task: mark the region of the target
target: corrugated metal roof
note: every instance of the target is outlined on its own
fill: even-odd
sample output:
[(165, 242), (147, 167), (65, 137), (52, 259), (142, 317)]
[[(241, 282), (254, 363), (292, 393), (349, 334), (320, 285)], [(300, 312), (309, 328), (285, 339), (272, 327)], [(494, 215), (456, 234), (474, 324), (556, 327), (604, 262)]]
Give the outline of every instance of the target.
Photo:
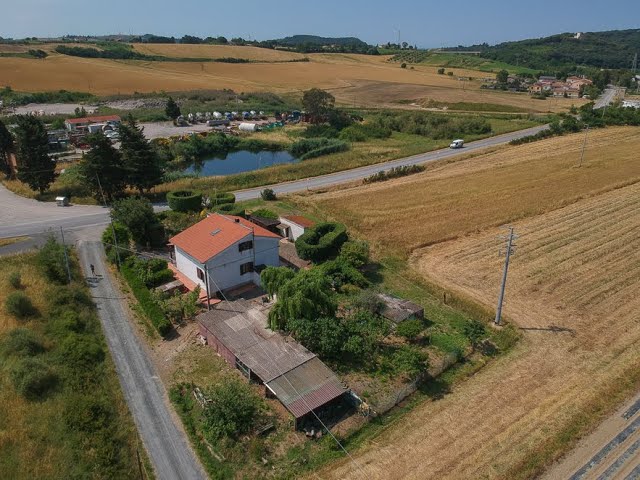
[(217, 307), (211, 311), (198, 316), (198, 321), (214, 335), (240, 360), (266, 383), (314, 357), (314, 354), (295, 341), (289, 341), (281, 335), (266, 328), (268, 321), (264, 313), (249, 302), (244, 300), (238, 300)]
[(315, 357), (267, 383), (270, 389), (290, 412), (297, 418), (299, 418), (343, 394), (347, 390), (333, 372), (318, 358)]

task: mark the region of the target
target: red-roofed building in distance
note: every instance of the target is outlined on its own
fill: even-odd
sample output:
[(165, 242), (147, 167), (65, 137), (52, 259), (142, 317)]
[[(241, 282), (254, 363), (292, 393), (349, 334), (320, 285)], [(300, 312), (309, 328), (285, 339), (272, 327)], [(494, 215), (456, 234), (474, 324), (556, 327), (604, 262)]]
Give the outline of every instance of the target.
[(174, 249), (174, 257), (177, 270), (195, 283), (199, 285), (212, 296), (216, 291), (225, 291), (244, 284), (253, 283), (260, 286), (260, 271), (267, 266), (279, 266), (279, 244), (280, 236), (241, 217), (217, 214), (211, 215), (170, 239), (170, 244)]

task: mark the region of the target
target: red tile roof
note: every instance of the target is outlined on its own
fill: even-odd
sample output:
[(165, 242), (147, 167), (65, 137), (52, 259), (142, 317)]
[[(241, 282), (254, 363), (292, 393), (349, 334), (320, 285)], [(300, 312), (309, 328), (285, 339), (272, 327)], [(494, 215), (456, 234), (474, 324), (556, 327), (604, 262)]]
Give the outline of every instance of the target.
[(253, 232), (255, 237), (281, 238), (277, 235), (241, 217), (223, 215), (215, 213), (209, 216), (170, 239), (170, 243), (176, 246), (200, 262), (204, 263), (224, 250)]
[(92, 116), (88, 117), (67, 119), (66, 122), (71, 124), (86, 123), (97, 123), (111, 121), (119, 121), (122, 119), (117, 115), (107, 115), (103, 116)]
[(284, 216), (285, 219), (305, 228), (313, 227), (316, 223), (311, 220), (310, 220), (305, 217), (297, 215), (294, 215), (290, 216)]

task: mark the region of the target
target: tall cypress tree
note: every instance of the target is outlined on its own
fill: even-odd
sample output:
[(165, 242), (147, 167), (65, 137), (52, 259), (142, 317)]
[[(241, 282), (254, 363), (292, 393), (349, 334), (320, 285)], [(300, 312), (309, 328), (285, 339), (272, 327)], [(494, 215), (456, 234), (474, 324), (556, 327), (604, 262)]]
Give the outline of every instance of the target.
[(11, 173), (11, 168), (9, 164), (9, 154), (13, 151), (14, 143), (13, 137), (4, 124), (0, 119), (0, 169), (8, 175)]
[(170, 118), (174, 120), (178, 118), (181, 114), (181, 111), (179, 107), (172, 97), (169, 97), (165, 108), (165, 114)]
[(133, 118), (129, 117), (126, 121), (121, 124), (119, 128), (122, 160), (127, 174), (126, 182), (130, 187), (135, 188), (142, 194), (145, 189), (148, 190), (161, 182), (163, 173), (159, 157), (146, 138), (143, 133), (143, 129), (139, 127)]
[(44, 193), (49, 187), (56, 177), (55, 168), (55, 163), (48, 155), (48, 138), (46, 129), (43, 122), (36, 117), (29, 115), (18, 115), (17, 119), (16, 138), (16, 156), (18, 169), (17, 178), (22, 182), (28, 184), (31, 189)]
[(100, 200), (103, 192), (107, 200), (111, 201), (116, 197), (121, 195), (126, 185), (126, 174), (120, 152), (112, 146), (111, 142), (101, 131), (86, 138), (91, 149), (84, 156), (80, 164), (81, 172), (87, 184), (90, 185), (95, 197)]

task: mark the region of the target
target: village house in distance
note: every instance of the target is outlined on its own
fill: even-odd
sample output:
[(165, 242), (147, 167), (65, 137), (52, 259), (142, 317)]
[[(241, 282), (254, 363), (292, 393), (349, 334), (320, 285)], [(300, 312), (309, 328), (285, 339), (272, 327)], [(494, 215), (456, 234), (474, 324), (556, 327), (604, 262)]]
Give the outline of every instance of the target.
[(594, 82), (585, 78), (574, 76), (567, 77), (566, 81), (562, 81), (553, 76), (540, 76), (537, 82), (536, 82), (529, 87), (529, 93), (534, 94), (543, 94), (549, 91), (552, 96), (557, 97), (579, 98), (582, 87), (590, 85)]

